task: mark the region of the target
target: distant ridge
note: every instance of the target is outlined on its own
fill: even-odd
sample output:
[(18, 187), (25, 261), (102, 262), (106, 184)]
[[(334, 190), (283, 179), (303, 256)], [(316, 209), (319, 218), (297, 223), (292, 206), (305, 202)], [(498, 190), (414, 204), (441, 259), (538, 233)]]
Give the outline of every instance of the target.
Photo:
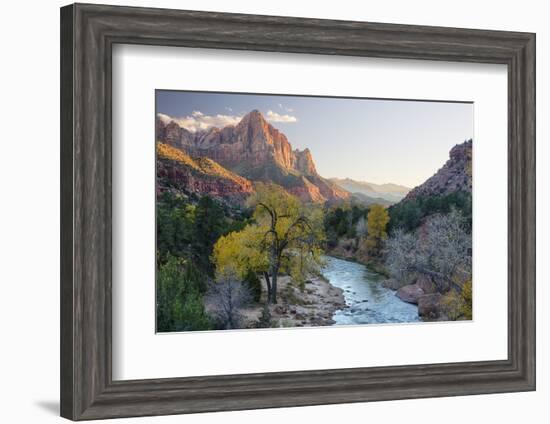
[(337, 178), (332, 178), (331, 181), (351, 193), (366, 196), (369, 198), (376, 198), (385, 200), (388, 204), (392, 204), (398, 202), (406, 196), (406, 195), (411, 189), (404, 186), (392, 183), (379, 184), (368, 182), (355, 180), (348, 178), (341, 179)]

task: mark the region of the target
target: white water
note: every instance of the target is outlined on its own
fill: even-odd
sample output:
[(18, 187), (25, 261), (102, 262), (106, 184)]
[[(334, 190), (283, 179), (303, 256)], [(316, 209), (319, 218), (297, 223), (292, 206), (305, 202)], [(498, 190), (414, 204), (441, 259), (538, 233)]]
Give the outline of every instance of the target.
[(325, 257), (326, 263), (323, 273), (333, 286), (342, 288), (348, 308), (336, 312), (333, 317), (337, 325), (349, 325), (383, 323), (399, 323), (419, 321), (416, 305), (405, 303), (395, 296), (395, 292), (382, 286), (383, 276), (370, 270), (364, 265), (331, 257)]

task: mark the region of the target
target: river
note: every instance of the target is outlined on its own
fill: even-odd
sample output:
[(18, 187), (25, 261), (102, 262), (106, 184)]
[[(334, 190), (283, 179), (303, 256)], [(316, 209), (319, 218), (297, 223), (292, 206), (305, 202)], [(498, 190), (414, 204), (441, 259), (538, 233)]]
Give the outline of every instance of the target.
[(351, 325), (381, 323), (398, 323), (419, 321), (417, 306), (401, 301), (392, 290), (385, 288), (381, 284), (385, 277), (375, 272), (371, 271), (365, 266), (361, 264), (327, 256), (325, 257), (326, 263), (323, 273), (333, 286), (341, 288), (344, 292), (346, 303), (349, 307), (338, 311), (334, 314), (335, 325)]

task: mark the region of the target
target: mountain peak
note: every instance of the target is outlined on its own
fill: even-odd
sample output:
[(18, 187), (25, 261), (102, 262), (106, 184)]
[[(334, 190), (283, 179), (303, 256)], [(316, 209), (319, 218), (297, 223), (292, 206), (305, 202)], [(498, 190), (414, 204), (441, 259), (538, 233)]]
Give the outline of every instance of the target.
[(267, 122), (265, 118), (259, 110), (255, 109), (245, 115), (241, 120), (239, 124), (250, 124), (257, 123), (266, 124)]
[(263, 117), (263, 115), (258, 109), (255, 109), (251, 110), (248, 114), (248, 115), (255, 116)]
[(272, 182), (282, 185), (290, 192), (308, 201), (319, 201), (349, 198), (349, 193), (318, 175), (310, 149), (293, 149), (285, 134), (268, 122), (259, 110), (255, 109), (247, 113), (236, 126), (231, 125), (205, 132), (190, 133), (181, 129), (168, 127), (158, 120), (157, 139), (186, 152), (193, 157), (203, 156), (209, 158), (225, 168), (250, 180)]

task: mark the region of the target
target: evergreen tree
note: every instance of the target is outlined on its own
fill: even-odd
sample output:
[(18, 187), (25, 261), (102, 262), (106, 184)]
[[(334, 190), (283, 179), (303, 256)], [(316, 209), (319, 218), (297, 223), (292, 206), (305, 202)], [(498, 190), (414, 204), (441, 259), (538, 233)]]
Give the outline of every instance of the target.
[(163, 332), (170, 331), (205, 330), (210, 329), (210, 323), (204, 308), (201, 294), (199, 288), (205, 283), (200, 280), (200, 274), (185, 268), (187, 264), (173, 256), (169, 256), (165, 264), (161, 265), (158, 271), (157, 280), (157, 331)]

